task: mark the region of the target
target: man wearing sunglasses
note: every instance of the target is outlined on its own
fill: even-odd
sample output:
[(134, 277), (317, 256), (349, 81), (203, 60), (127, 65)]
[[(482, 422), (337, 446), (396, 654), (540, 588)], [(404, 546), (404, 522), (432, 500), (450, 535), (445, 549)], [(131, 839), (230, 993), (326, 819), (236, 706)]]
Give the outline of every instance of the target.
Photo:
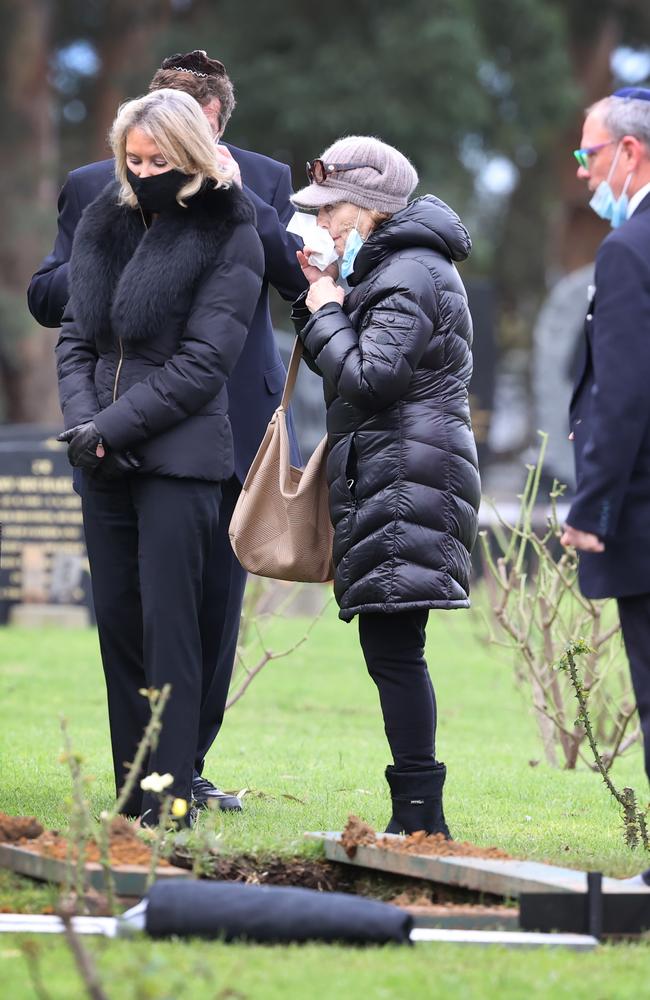
[(580, 149), (574, 152), (579, 165), (576, 176), (585, 181), (592, 195), (590, 206), (613, 227), (596, 254), (595, 287), (591, 295), (586, 319), (583, 355), (575, 383), (570, 412), (571, 438), (574, 442), (577, 486), (561, 542), (580, 551), (579, 583), (587, 598), (616, 598), (644, 739), (646, 772), (650, 780), (650, 88), (624, 88), (594, 105), (586, 114)]

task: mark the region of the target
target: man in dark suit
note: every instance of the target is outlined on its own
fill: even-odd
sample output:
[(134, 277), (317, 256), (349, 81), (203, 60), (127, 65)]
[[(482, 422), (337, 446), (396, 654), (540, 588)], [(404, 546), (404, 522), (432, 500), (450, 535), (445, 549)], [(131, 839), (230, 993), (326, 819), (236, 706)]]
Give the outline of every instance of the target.
[[(211, 591), (205, 594), (205, 615), (219, 617), (221, 638), (218, 648), (203, 651), (210, 664), (203, 673), (211, 678), (203, 692), (193, 790), (194, 801), (201, 806), (210, 801), (226, 810), (241, 810), (241, 802), (235, 795), (228, 795), (202, 776), (205, 756), (221, 727), (235, 656), (246, 574), (232, 553), (227, 528), (244, 479), (274, 410), (279, 406), (286, 373), (273, 334), (269, 306), (269, 283), (288, 301), (293, 301), (307, 286), (295, 256), (302, 243), (285, 231), (293, 212), (288, 199), (292, 191), (289, 167), (262, 155), (219, 142), (235, 103), (233, 88), (223, 65), (199, 50), (166, 58), (151, 81), (150, 90), (168, 87), (185, 91), (197, 99), (210, 123), (222, 157), (239, 167), (241, 185), (257, 211), (257, 227), (265, 254), (265, 279), (246, 343), (228, 383), (230, 417), (235, 447), (235, 476), (223, 485), (219, 527), (221, 556), (220, 571), (211, 582)], [(59, 327), (68, 298), (68, 265), (75, 229), (84, 209), (114, 177), (114, 163), (112, 159), (74, 169), (68, 176), (59, 198), (58, 232), (52, 253), (47, 256), (33, 277), (28, 290), (28, 302), (31, 313), (44, 327)], [(115, 656), (128, 655), (128, 637), (116, 636)], [(301, 464), (295, 438), (292, 434), (292, 461)]]
[(561, 541), (580, 550), (579, 583), (584, 596), (593, 599), (616, 597), (644, 741), (646, 773), (650, 779), (650, 89), (624, 88), (588, 109), (580, 148), (575, 155), (579, 162), (578, 177), (585, 180), (594, 195), (590, 205), (614, 227), (601, 245), (596, 258), (595, 283), (586, 318), (584, 352), (577, 374), (570, 412), (571, 434), (575, 449), (577, 488)]

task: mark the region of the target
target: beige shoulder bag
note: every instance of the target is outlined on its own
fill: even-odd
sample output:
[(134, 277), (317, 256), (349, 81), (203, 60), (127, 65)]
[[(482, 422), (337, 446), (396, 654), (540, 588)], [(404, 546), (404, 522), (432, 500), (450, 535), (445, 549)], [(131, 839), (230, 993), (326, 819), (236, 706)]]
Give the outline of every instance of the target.
[(333, 531), (329, 515), (328, 488), (326, 475), (327, 437), (321, 440), (304, 469), (291, 467), (286, 412), (294, 389), (302, 353), (302, 342), (296, 337), (280, 405), (274, 414), (246, 478), (229, 526), (230, 541), (238, 560), (245, 569), (260, 576), (296, 582), (323, 582), (334, 577), (331, 561)]

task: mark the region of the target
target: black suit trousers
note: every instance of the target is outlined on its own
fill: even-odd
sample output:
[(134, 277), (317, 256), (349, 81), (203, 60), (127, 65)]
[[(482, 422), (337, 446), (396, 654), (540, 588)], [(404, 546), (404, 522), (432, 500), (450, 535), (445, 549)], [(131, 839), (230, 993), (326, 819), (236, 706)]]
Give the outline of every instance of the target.
[[(203, 600), (213, 589), (212, 575), (219, 572), (218, 545), (221, 485), (214, 482), (135, 474), (112, 482), (85, 476), (82, 506), (103, 666), (105, 674), (116, 786), (121, 786), (149, 716), (148, 703), (138, 690), (172, 684), (171, 697), (164, 711), (161, 736), (146, 765), (146, 772), (171, 773), (175, 781), (169, 791), (179, 797), (190, 799), (192, 774), (196, 760), (203, 692), (210, 689), (213, 678), (203, 676), (213, 668), (215, 651), (219, 649), (219, 616), (208, 613)], [(139, 782), (124, 812), (156, 820), (158, 803), (154, 796), (140, 791)]]
[(222, 498), (215, 546), (212, 556), (212, 565), (206, 577), (202, 614), (202, 633), (206, 637), (203, 649), (203, 687), (195, 768), (202, 774), (206, 756), (222, 725), (235, 659), (247, 574), (237, 559), (230, 543), (228, 530), (233, 511), (241, 490), (241, 485), (235, 476), (222, 483)]
[(625, 646), (629, 662), (632, 683), (640, 719), (640, 723), (644, 744), (644, 759), (646, 773), (650, 781), (650, 593), (618, 598), (618, 609)]

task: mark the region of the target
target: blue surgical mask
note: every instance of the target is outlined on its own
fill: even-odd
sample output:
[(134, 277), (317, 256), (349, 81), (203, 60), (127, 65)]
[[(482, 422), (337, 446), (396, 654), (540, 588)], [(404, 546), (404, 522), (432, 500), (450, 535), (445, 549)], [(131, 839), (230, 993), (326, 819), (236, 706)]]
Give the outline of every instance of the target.
[(620, 143), (606, 180), (601, 181), (590, 201), (590, 206), (598, 216), (610, 222), (611, 228), (618, 228), (627, 218), (629, 199), (626, 192), (633, 174), (633, 170), (626, 178), (621, 195), (617, 199), (614, 195), (610, 182), (611, 177), (616, 167), (621, 148)]
[(356, 257), (365, 241), (357, 228), (361, 213), (361, 208), (359, 212), (355, 226), (351, 229), (347, 237), (342, 258), (340, 264), (340, 273), (342, 277), (346, 279), (352, 274)]

